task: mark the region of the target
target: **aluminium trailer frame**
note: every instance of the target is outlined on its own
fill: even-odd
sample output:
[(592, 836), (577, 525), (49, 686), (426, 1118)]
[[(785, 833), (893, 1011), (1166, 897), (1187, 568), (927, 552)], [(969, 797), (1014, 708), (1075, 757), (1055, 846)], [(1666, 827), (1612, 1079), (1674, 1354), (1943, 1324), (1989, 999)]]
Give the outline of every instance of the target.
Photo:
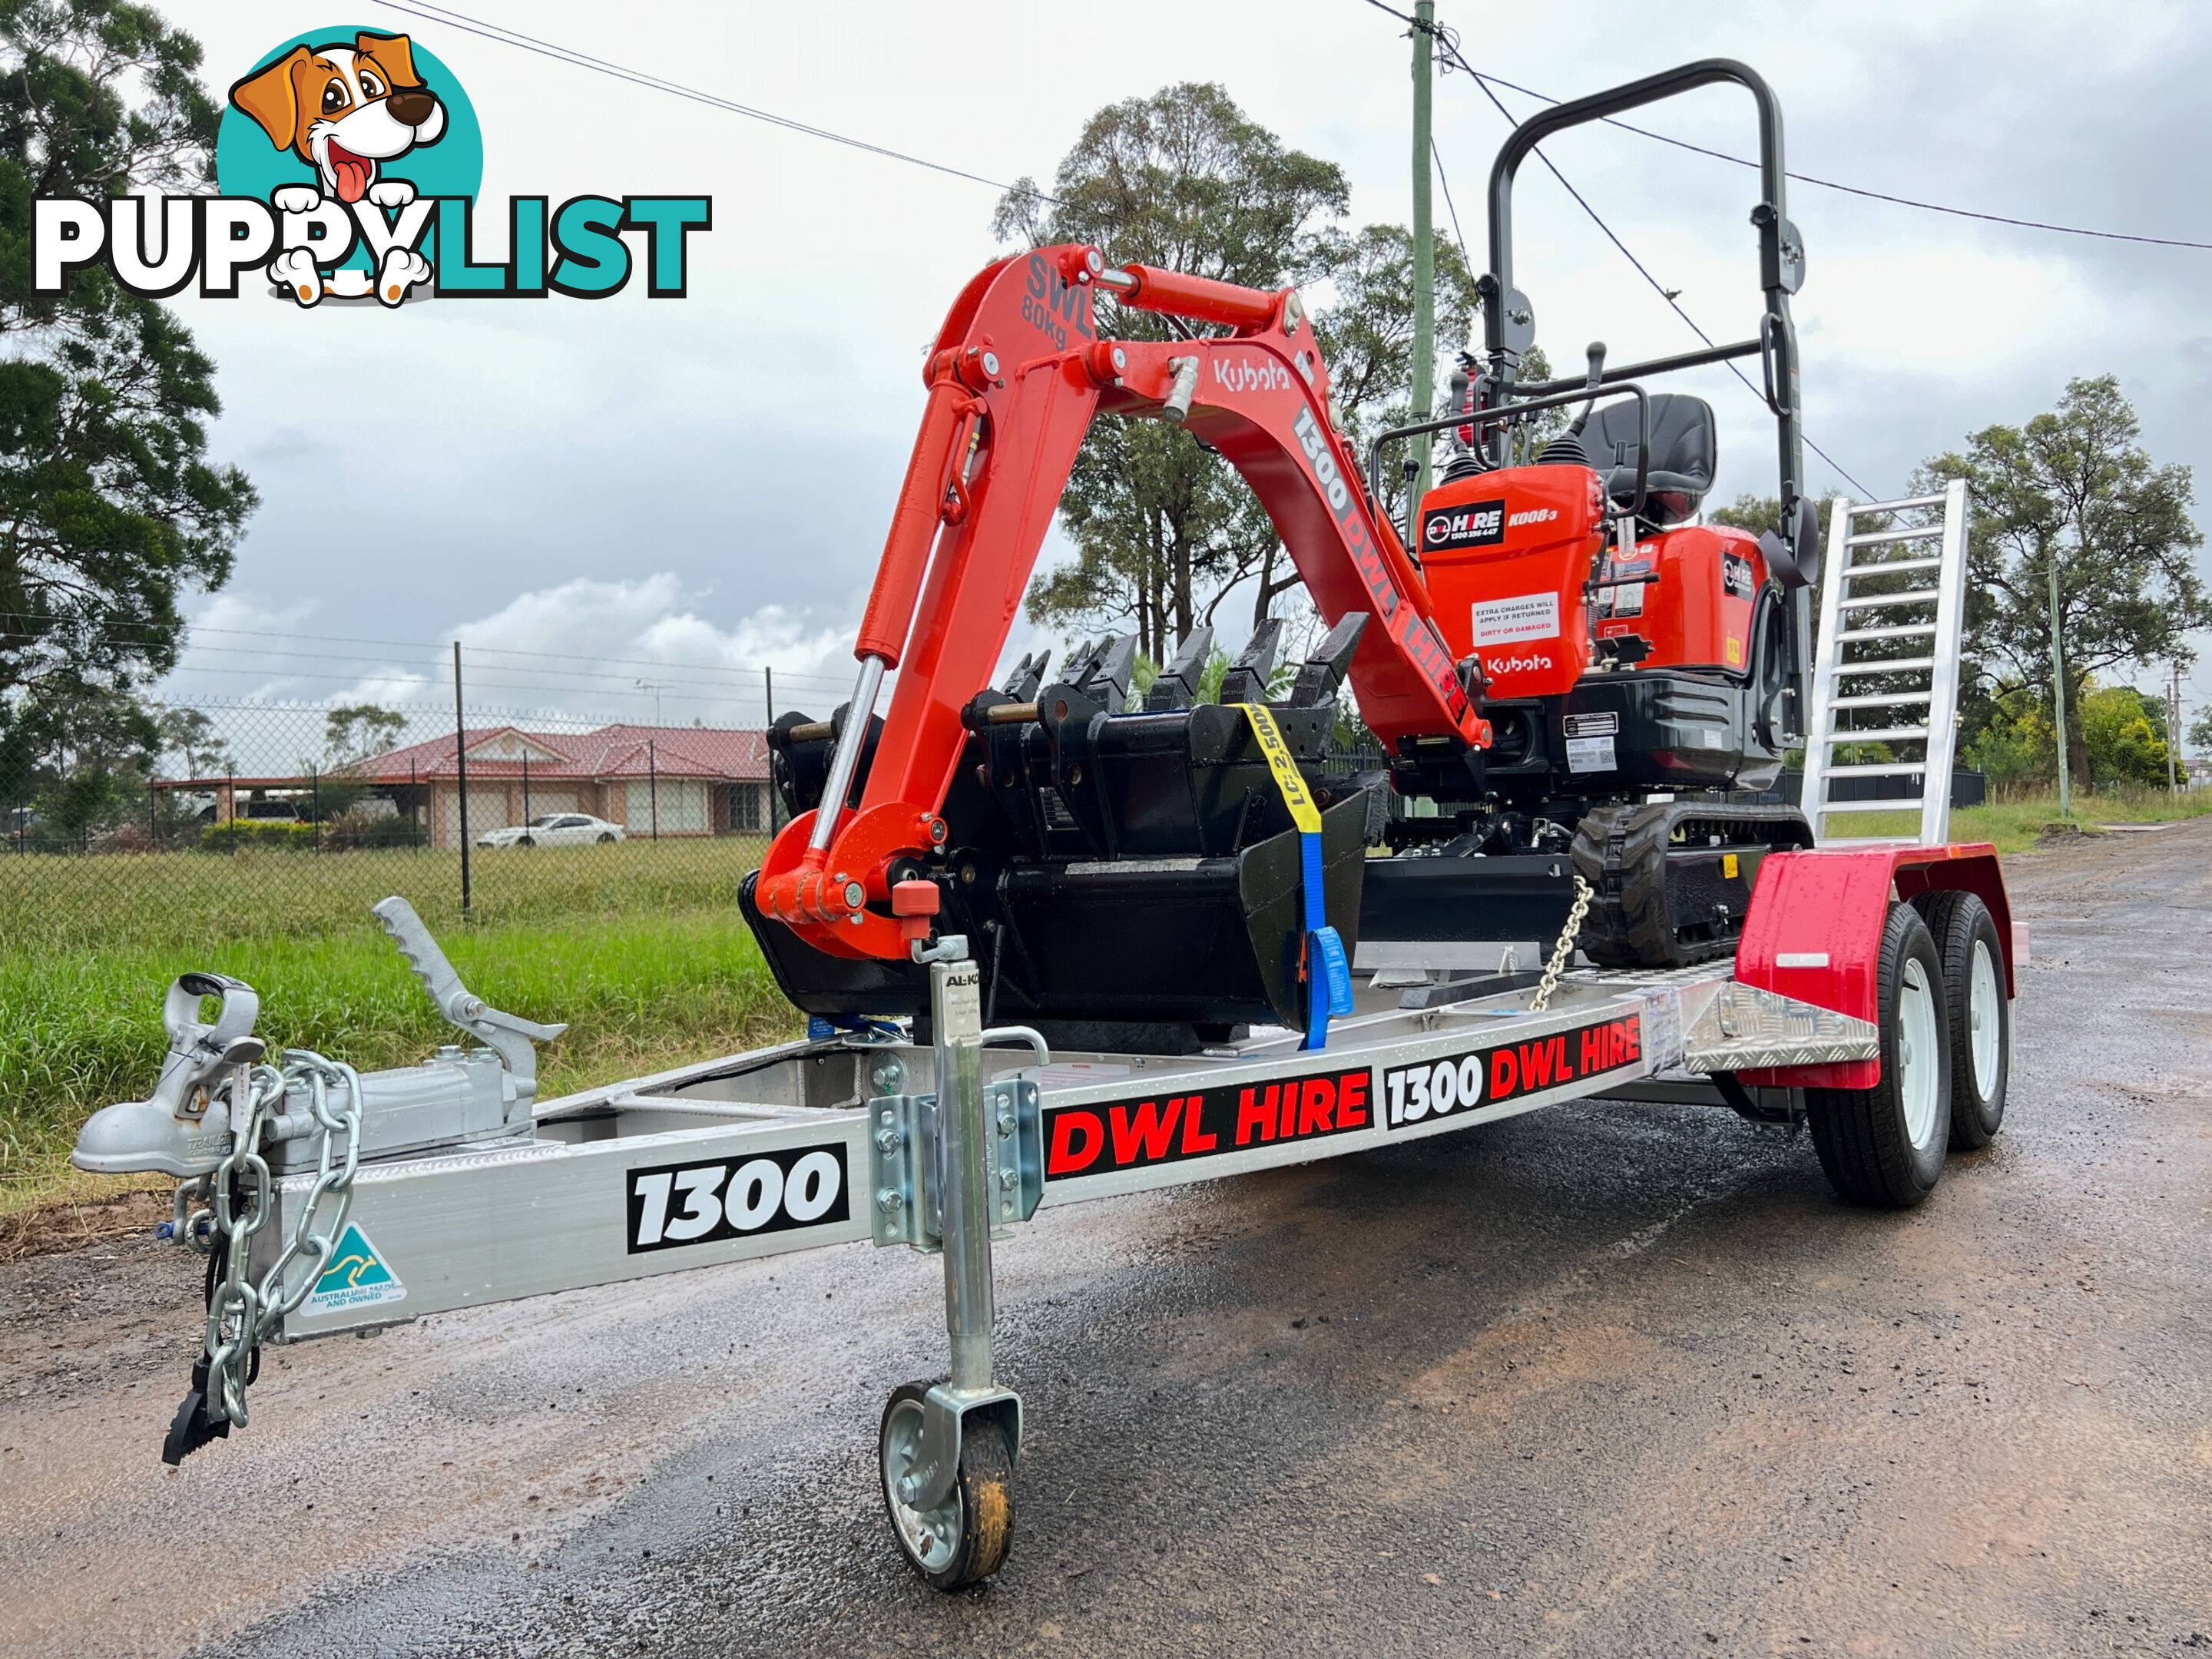
[[(988, 1577), (1006, 1553), (965, 1553), (971, 1452), (1010, 1481), (1021, 1443), (1021, 1401), (992, 1374), (992, 1244), (1039, 1207), (1189, 1183), (1422, 1139), (1584, 1097), (1709, 1101), (1769, 1121), (1795, 1116), (1807, 1087), (1871, 1087), (1883, 1047), (1873, 965), (1893, 907), (1946, 887), (1983, 897), (1998, 928), (2007, 1000), (2024, 942), (2014, 927), (1993, 848), (1896, 847), (1777, 854), (1767, 861), (1736, 959), (1670, 970), (1579, 970), (1560, 979), (1549, 1000), (1524, 988), (1426, 1006), (1367, 1006), (1333, 1024), (1327, 1048), (1307, 1051), (1296, 1031), (1266, 1031), (1189, 1056), (1045, 1051), (1034, 1032), (982, 1030), (975, 963), (960, 957), (932, 963), (934, 1045), (917, 1046), (892, 1027), (774, 1046), (542, 1102), (523, 1134), (361, 1165), (349, 1223), (370, 1267), (357, 1292), (309, 1296), (269, 1340), (291, 1342), (489, 1303), (867, 1239), (945, 1254), (951, 1376), (893, 1394), (881, 1448), (886, 1503), (908, 1556), (941, 1589)], [(275, 1182), (276, 1220), (255, 1239), (253, 1272), (262, 1272), (313, 1185), (295, 1176)]]

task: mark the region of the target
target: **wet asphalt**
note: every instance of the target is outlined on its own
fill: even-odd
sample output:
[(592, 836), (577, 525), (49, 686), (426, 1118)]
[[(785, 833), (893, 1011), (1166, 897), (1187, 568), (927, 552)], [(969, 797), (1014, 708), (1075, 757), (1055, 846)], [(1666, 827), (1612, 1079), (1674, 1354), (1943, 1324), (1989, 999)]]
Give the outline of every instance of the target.
[(166, 1474), (155, 1452), (192, 1346), (195, 1292), (171, 1255), (136, 1243), (0, 1269), (0, 1315), (33, 1362), (0, 1397), (0, 1652), (283, 1655), (1426, 1654), (2166, 1654), (2212, 1646), (2212, 997), (2203, 941), (2212, 911), (2212, 822), (2011, 860), (2014, 903), (2033, 926), (2008, 1126), (1990, 1152), (1954, 1158), (1929, 1203), (1902, 1215), (1853, 1211), (1832, 1199), (1808, 1139), (1706, 1109), (1592, 1103), (1310, 1168), (1048, 1212), (1000, 1250), (1000, 1364), (1028, 1409), (1012, 1557), (994, 1583), (948, 1596), (921, 1585), (890, 1542), (875, 1477), (875, 1420), (890, 1387), (942, 1364), (936, 1263), (858, 1246), (453, 1315), (273, 1358), (246, 1431)]

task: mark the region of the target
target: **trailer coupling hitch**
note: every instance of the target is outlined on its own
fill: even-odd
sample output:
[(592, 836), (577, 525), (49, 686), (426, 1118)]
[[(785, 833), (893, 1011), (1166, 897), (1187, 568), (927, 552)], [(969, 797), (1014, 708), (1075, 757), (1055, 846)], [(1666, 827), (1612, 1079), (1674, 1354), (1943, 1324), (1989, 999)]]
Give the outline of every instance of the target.
[[(374, 1158), (527, 1131), (536, 1091), (536, 1044), (560, 1036), (567, 1027), (530, 1021), (492, 1007), (470, 993), (408, 901), (394, 896), (372, 908), (444, 1017), (481, 1045), (471, 1053), (451, 1045), (425, 1065), (369, 1073), (362, 1081), (362, 1155)], [(194, 1182), (218, 1169), (245, 1128), (247, 1071), (265, 1052), (254, 1031), (259, 998), (250, 984), (222, 974), (191, 971), (176, 980), (167, 993), (163, 1017), (170, 1043), (157, 1083), (146, 1100), (111, 1104), (93, 1115), (79, 1134), (70, 1162), (95, 1174), (161, 1173)], [(283, 1091), (262, 1127), (273, 1174), (287, 1174), (313, 1163), (322, 1127), (307, 1106), (307, 1082), (286, 1069)], [(210, 999), (215, 1017), (201, 1018)]]
[(450, 1044), (422, 1066), (368, 1073), (304, 1050), (284, 1050), (280, 1063), (264, 1063), (265, 1043), (253, 1034), (259, 998), (245, 981), (215, 973), (185, 973), (167, 990), (163, 1016), (170, 1046), (149, 1097), (103, 1107), (81, 1130), (70, 1161), (98, 1173), (161, 1172), (180, 1179), (166, 1237), (208, 1255), (206, 1341), (163, 1446), (170, 1465), (247, 1420), (246, 1392), (258, 1376), (262, 1344), (284, 1340), (284, 1322), (314, 1291), (343, 1241), (354, 1179), (362, 1160), (529, 1133), (537, 1085), (535, 1045), (566, 1030), (502, 1012), (470, 993), (410, 904), (394, 896), (373, 907), (442, 1014), (481, 1045), (470, 1051)]

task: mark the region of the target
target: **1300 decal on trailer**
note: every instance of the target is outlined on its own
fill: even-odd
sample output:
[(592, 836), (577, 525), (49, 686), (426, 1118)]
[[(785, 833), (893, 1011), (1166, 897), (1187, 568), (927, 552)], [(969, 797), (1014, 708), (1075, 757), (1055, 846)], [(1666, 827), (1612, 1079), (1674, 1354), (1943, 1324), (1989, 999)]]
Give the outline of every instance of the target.
[[(1285, 1149), (1413, 1126), (1508, 1105), (1603, 1073), (1644, 1069), (1639, 1016), (1601, 1018), (1532, 1039), (1485, 1044), (1411, 1063), (1374, 1069), (1331, 1067), (1289, 1077), (1115, 1101), (1047, 1106), (1043, 1114), (1047, 1180), (1065, 1182)], [(1246, 1158), (1239, 1167), (1290, 1161), (1279, 1157)]]
[(1497, 1044), (1457, 1056), (1385, 1069), (1381, 1086), (1386, 1123), (1400, 1128), (1457, 1112), (1498, 1105), (1584, 1078), (1641, 1065), (1640, 1018), (1632, 1015), (1529, 1041)]
[(637, 1169), (629, 1172), (627, 1248), (630, 1254), (726, 1240), (846, 1220), (850, 1214), (844, 1148), (841, 1144), (765, 1152), (744, 1160)]

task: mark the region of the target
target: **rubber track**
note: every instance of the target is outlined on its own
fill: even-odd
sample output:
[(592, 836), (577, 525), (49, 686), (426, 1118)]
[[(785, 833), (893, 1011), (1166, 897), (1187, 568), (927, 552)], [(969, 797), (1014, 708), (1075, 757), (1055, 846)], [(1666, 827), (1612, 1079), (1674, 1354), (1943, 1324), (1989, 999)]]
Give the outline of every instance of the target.
[(1732, 931), (1714, 939), (1681, 939), (1673, 924), (1666, 884), (1674, 836), (1680, 830), (1705, 846), (1712, 835), (1720, 835), (1723, 846), (1784, 850), (1812, 846), (1813, 830), (1802, 812), (1790, 806), (1688, 801), (1618, 805), (1594, 809), (1578, 825), (1571, 852), (1576, 869), (1597, 895), (1580, 935), (1581, 948), (1601, 967), (1668, 969), (1733, 955), (1744, 918), (1737, 915)]

